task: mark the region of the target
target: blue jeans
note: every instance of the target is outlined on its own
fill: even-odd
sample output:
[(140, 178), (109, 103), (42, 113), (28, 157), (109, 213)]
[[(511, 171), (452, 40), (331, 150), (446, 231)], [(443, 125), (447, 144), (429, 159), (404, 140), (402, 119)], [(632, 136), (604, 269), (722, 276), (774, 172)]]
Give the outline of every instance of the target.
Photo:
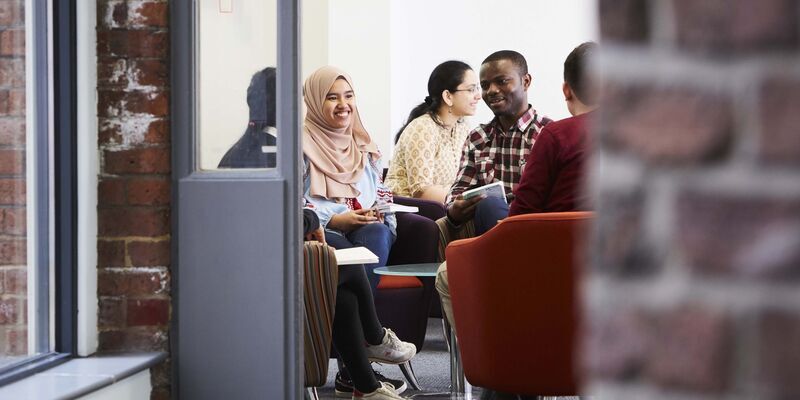
[(337, 249), (342, 249), (356, 247), (365, 247), (377, 255), (379, 259), (378, 263), (370, 264), (364, 266), (372, 292), (374, 293), (380, 280), (379, 276), (373, 272), (374, 268), (380, 267), (386, 265), (391, 247), (395, 239), (388, 226), (380, 223), (373, 223), (359, 228), (343, 235), (341, 232), (328, 230), (325, 231), (325, 237), (328, 245)]
[(476, 235), (481, 235), (496, 225), (498, 221), (507, 217), (509, 212), (509, 206), (502, 198), (491, 196), (480, 201), (476, 207), (474, 218), (474, 223)]

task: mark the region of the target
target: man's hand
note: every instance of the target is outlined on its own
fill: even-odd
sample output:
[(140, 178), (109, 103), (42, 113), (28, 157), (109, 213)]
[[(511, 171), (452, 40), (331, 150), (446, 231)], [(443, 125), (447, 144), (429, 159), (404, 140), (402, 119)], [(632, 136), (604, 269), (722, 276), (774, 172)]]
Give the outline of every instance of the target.
[(305, 239), (309, 241), (314, 240), (324, 244), (326, 243), (324, 231), (322, 225), (315, 230), (307, 234)]
[(477, 204), (486, 196), (484, 195), (477, 196), (466, 200), (464, 200), (460, 194), (447, 209), (447, 214), (450, 219), (459, 224), (460, 224), (472, 218), (474, 214)]
[(369, 209), (361, 209), (336, 215), (331, 218), (328, 223), (328, 227), (344, 232), (349, 232), (368, 224), (376, 223), (380, 222), (379, 218), (375, 216), (375, 210)]

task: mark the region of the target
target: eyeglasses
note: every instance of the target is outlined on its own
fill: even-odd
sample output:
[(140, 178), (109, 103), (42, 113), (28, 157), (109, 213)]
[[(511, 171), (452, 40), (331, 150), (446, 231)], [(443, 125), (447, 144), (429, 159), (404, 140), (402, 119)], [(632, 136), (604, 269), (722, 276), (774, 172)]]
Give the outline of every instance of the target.
[(470, 85), (468, 88), (464, 89), (457, 89), (452, 91), (452, 92), (456, 92), (463, 91), (469, 92), (472, 94), (479, 94), (481, 93), (481, 89), (479, 86), (475, 85)]

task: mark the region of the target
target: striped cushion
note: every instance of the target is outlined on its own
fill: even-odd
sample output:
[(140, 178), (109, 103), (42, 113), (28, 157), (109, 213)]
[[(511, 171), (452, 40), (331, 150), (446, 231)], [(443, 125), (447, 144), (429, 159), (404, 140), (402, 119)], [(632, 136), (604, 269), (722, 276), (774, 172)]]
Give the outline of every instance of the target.
[(336, 292), (338, 281), (338, 267), (333, 250), (326, 245), (318, 242), (306, 242), (304, 246), (304, 305), (305, 313), (304, 344), (305, 386), (322, 386), (326, 382), (332, 335), (332, 325), (334, 316)]
[(475, 237), (475, 229), (473, 220), (470, 220), (460, 226), (461, 227), (456, 228), (449, 224), (446, 217), (443, 217), (435, 221), (439, 229), (440, 238), (439, 236), (438, 262), (442, 262), (445, 261), (445, 249), (450, 242), (461, 239)]

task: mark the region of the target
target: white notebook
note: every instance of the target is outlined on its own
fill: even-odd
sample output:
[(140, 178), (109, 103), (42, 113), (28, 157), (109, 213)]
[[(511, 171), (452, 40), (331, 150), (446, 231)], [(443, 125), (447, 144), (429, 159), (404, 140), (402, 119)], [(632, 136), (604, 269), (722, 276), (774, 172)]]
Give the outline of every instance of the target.
[(480, 195), (500, 197), (507, 202), (504, 185), (501, 181), (497, 181), (492, 183), (466, 191), (462, 193), (462, 199), (468, 199)]
[(365, 247), (353, 247), (355, 248), (341, 249), (334, 250), (338, 265), (367, 264), (377, 263), (379, 260), (378, 256)]

